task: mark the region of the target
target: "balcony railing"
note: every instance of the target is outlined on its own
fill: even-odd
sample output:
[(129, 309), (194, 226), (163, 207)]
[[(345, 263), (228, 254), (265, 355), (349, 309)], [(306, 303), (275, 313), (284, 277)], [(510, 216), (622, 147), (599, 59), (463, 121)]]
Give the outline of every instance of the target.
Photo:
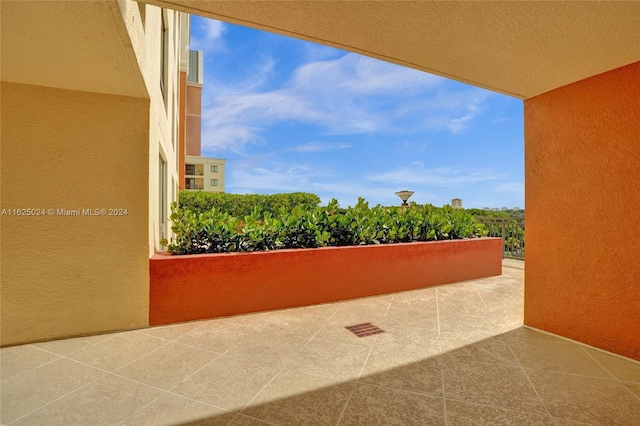
[(186, 184), (185, 189), (190, 190), (203, 190), (203, 186), (201, 185), (187, 185)]
[(195, 169), (186, 169), (185, 174), (191, 176), (202, 176), (204, 175), (204, 171), (203, 170)]
[(476, 219), (479, 223), (483, 223), (489, 232), (488, 236), (502, 238), (503, 242), (503, 258), (507, 258), (524, 260), (525, 237), (524, 230), (524, 218), (498, 218), (477, 216)]

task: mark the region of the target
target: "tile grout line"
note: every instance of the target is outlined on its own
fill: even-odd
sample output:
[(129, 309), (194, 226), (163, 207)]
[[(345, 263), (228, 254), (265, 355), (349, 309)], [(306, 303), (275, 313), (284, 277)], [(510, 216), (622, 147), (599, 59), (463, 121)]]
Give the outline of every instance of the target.
[(509, 344), (507, 344), (507, 347), (518, 364), (518, 366), (538, 399), (543, 406), (548, 416), (553, 417), (547, 405), (541, 397), (538, 391), (535, 387), (526, 373), (526, 371), (522, 365), (522, 364)]
[(444, 372), (444, 361), (442, 357), (442, 345), (440, 341), (438, 342), (439, 346), (439, 357), (441, 377), (442, 387), (443, 408), (444, 416), (444, 420), (445, 426), (448, 426), (449, 422), (448, 418), (446, 390)]
[(436, 308), (437, 320), (438, 338), (442, 337), (441, 336), (440, 313), (439, 308), (440, 301), (439, 303), (438, 293), (439, 293), (438, 288), (436, 288), (436, 289)]
[[(11, 425), (17, 421), (33, 414), (52, 404), (57, 401), (62, 399), (69, 395), (70, 395), (86, 387), (107, 376), (111, 374), (108, 371), (107, 373), (67, 393), (46, 403), (31, 411), (13, 420), (7, 424), (7, 426)], [(100, 370), (103, 371), (105, 370)]]
[(345, 403), (336, 423), (336, 426), (339, 426), (345, 414), (351, 399), (356, 390), (365, 367), (368, 361), (379, 336), (380, 335), (374, 335), (374, 340), (371, 346), (358, 375), (352, 388), (348, 398)]
[(625, 390), (639, 400), (640, 400), (640, 395), (637, 395), (633, 392), (626, 386), (622, 380), (621, 380), (608, 369), (592, 356), (586, 349), (586, 348), (581, 345), (578, 345), (591, 359), (610, 375), (612, 376), (614, 380), (620, 384)]
[[(57, 361), (63, 358), (74, 361), (76, 360), (69, 358), (69, 356), (82, 350), (87, 349), (98, 344), (109, 340), (121, 333), (109, 333), (113, 335), (103, 340), (92, 344), (86, 347), (63, 355), (46, 349), (40, 348), (34, 345), (41, 343), (46, 343), (51, 342), (56, 340), (49, 341), (30, 344), (22, 345), (21, 346), (29, 347), (43, 352), (57, 356), (58, 358), (51, 360), (37, 366), (28, 369), (22, 372), (12, 376), (0, 381), (0, 383), (4, 382), (27, 373), (38, 369), (53, 362)], [(94, 337), (92, 336), (87, 336), (83, 337), (78, 337), (78, 339), (89, 337)], [(75, 337), (70, 339), (76, 339)], [(67, 340), (66, 338), (61, 340)]]
[[(496, 409), (502, 411), (513, 412), (527, 414), (532, 414), (536, 415), (545, 416), (552, 419), (565, 420), (569, 419), (565, 419), (551, 415), (547, 415), (543, 413), (539, 413), (532, 411), (521, 410), (521, 409), (508, 408), (501, 406), (491, 404), (476, 402), (472, 402), (459, 398), (448, 398), (452, 401), (459, 402), (464, 404), (473, 405)], [(596, 424), (583, 422), (575, 420), (570, 420), (568, 421), (583, 425), (594, 425)]]
[[(256, 418), (246, 415), (242, 414), (261, 393), (279, 376), (282, 372), (286, 370), (286, 365), (282, 365), (268, 382), (254, 395), (252, 399), (245, 404), (237, 413), (236, 417), (231, 421), (233, 422), (237, 417), (241, 415), (251, 418)], [(325, 320), (321, 327), (315, 332), (313, 336), (307, 339), (307, 342), (294, 352), (295, 353), (299, 352), (314, 339), (321, 330), (323, 326), (327, 324), (332, 317), (336, 314), (337, 310), (336, 310), (327, 318)], [(257, 419), (261, 421), (263, 419)]]
[[(179, 394), (173, 392), (173, 389), (181, 384), (221, 357), (225, 352), (215, 357), (210, 361), (200, 368), (195, 371), (172, 386), (168, 389), (157, 388), (163, 391), (163, 393), (153, 400), (139, 409), (132, 413), (124, 419), (120, 421), (119, 425), (120, 424), (133, 416), (140, 411), (144, 409), (162, 397), (167, 394), (171, 394), (186, 398), (191, 399)], [(156, 388), (156, 387), (146, 384), (142, 383), (142, 384)], [(124, 377), (113, 373), (111, 373), (120, 377)], [(215, 406), (215, 407), (224, 409), (225, 408)], [(131, 380), (138, 382), (132, 379), (128, 379)], [(196, 402), (202, 402), (201, 400)]]
[(489, 309), (489, 308), (481, 294), (479, 290), (475, 289), (473, 290), (477, 293), (481, 300), (485, 308), (485, 309)]

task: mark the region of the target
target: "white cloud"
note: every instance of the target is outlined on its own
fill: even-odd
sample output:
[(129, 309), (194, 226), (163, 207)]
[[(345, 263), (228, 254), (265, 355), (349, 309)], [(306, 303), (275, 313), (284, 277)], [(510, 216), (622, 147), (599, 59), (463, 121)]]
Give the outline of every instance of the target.
[(192, 50), (205, 50), (209, 53), (225, 49), (222, 38), (223, 33), (225, 30), (225, 24), (220, 21), (196, 17), (193, 17), (191, 25), (198, 26), (200, 37), (191, 36), (189, 48)]
[(352, 146), (350, 144), (337, 142), (312, 142), (304, 144), (298, 145), (289, 150), (300, 153), (321, 152), (332, 150), (337, 150), (350, 148)]
[(348, 52), (340, 58), (307, 63), (297, 67), (288, 80), (278, 88), (259, 91), (274, 71), (275, 61), (266, 60), (262, 66), (254, 67), (251, 79), (239, 85), (235, 82), (220, 84), (215, 82), (206, 87), (203, 112), (203, 148), (215, 151), (230, 149), (237, 151), (245, 144), (261, 140), (262, 133), (269, 127), (286, 122), (309, 124), (320, 126), (326, 134), (340, 135), (361, 134), (410, 134), (428, 131), (448, 131), (455, 134), (464, 132), (470, 122), (483, 112), (482, 105), (492, 93), (481, 89), (456, 87), (443, 78)]
[(499, 192), (508, 192), (516, 194), (520, 194), (524, 195), (524, 183), (514, 182), (509, 183), (501, 184), (494, 189)]
[(471, 169), (444, 167), (428, 169), (419, 164), (414, 163), (409, 166), (399, 168), (395, 170), (383, 173), (368, 176), (367, 179), (374, 182), (390, 182), (401, 186), (406, 185), (419, 185), (448, 186), (481, 182), (499, 179), (501, 175), (491, 170), (485, 169)]

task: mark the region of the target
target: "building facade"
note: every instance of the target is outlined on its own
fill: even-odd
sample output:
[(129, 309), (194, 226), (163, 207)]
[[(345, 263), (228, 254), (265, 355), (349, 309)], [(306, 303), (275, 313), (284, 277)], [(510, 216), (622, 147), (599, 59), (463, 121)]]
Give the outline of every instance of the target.
[(226, 159), (209, 158), (198, 156), (191, 156), (187, 155), (185, 161), (185, 190), (212, 192), (225, 192), (225, 167)]
[(203, 62), (203, 51), (187, 50), (187, 63), (184, 89), (182, 93), (184, 109), (183, 121), (184, 139), (182, 146), (184, 156), (180, 165), (180, 190), (218, 192), (225, 192), (225, 171), (226, 159), (201, 157), (202, 145), (202, 92), (204, 83)]

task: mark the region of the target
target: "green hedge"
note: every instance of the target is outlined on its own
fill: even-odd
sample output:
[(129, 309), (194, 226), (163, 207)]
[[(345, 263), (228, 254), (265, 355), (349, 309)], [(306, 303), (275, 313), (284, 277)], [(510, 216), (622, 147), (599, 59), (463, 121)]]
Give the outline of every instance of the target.
[(471, 214), (448, 207), (438, 208), (431, 205), (422, 206), (413, 204), (406, 208), (376, 206), (372, 208), (361, 197), (355, 207), (340, 209), (336, 200), (323, 207), (299, 205), (291, 209), (282, 207), (276, 212), (262, 211), (257, 206), (252, 213), (241, 217), (236, 217), (215, 208), (201, 212), (174, 203), (172, 207), (172, 229), (176, 235), (175, 240), (162, 242), (172, 254), (187, 254), (256, 251), (292, 248), (314, 248), (318, 247), (378, 244), (480, 237), (486, 235), (483, 225), (476, 222)]
[(243, 217), (247, 215), (251, 215), (256, 207), (263, 212), (277, 213), (281, 207), (291, 211), (295, 206), (302, 204), (312, 206), (318, 206), (321, 200), (317, 195), (303, 192), (287, 193), (267, 195), (251, 194), (240, 194), (210, 193), (199, 191), (195, 192), (189, 191), (181, 191), (179, 195), (179, 204), (184, 208), (192, 211), (196, 213), (203, 213), (215, 209), (222, 213), (226, 213), (232, 216), (239, 217)]

